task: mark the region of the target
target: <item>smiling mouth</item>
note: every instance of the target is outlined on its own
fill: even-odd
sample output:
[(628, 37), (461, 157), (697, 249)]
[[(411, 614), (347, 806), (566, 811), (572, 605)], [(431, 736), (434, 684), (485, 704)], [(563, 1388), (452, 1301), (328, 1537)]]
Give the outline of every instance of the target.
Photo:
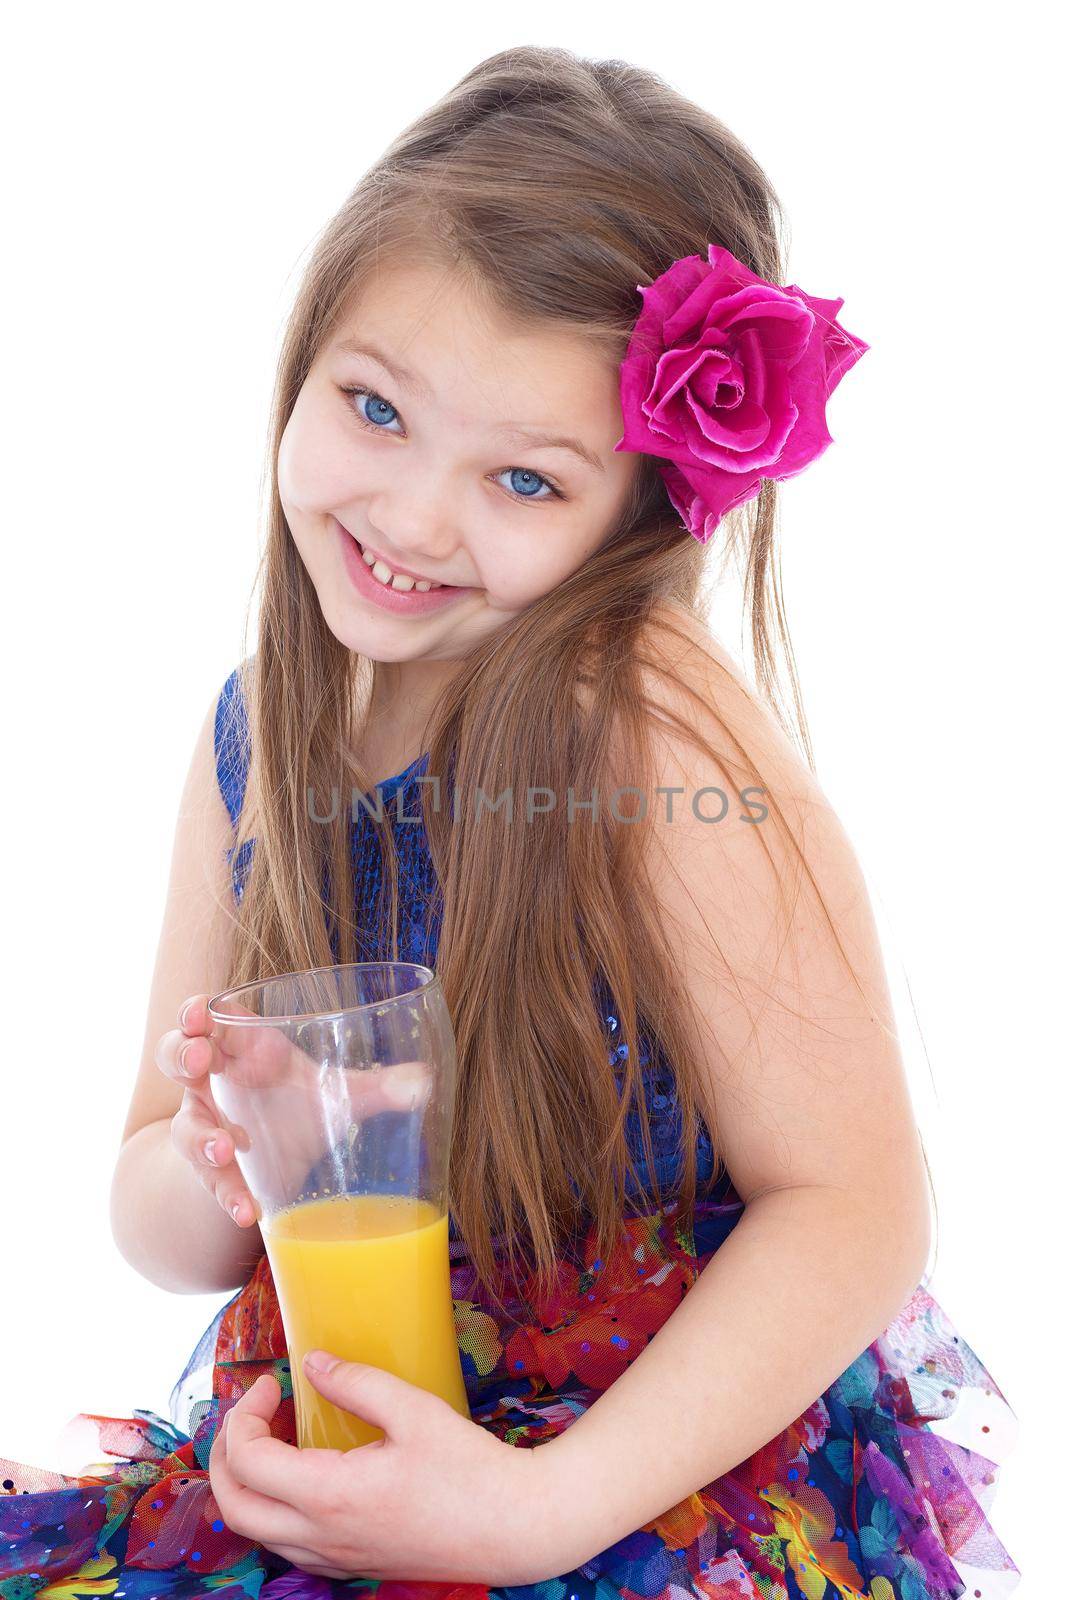
[(432, 590), (457, 588), (461, 587), (423, 578), (418, 578), (411, 574), (397, 573), (380, 557), (368, 550), (356, 536), (345, 529), (356, 546), (362, 560), (377, 580), (387, 587), (403, 592), (414, 589), (420, 592), (428, 592)]
[(428, 592), (433, 589), (458, 587), (399, 573), (395, 573), (382, 558), (377, 557), (364, 546), (355, 536), (351, 535), (359, 550), (361, 558), (377, 580), (385, 586), (404, 591), (415, 589), (421, 592)]

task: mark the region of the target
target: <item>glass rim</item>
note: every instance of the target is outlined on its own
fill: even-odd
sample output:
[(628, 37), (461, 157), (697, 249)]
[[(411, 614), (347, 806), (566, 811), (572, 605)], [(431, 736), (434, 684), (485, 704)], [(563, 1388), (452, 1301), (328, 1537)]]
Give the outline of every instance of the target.
[[(264, 979), (254, 980), (219, 992), (208, 999), (207, 1011), (213, 1021), (233, 1026), (267, 1026), (275, 1024), (333, 1020), (358, 1011), (401, 1003), (441, 985), (436, 972), (423, 963), (387, 960), (328, 964), (310, 969), (296, 969)], [(214, 1009), (217, 1004), (231, 1000), (243, 994), (289, 978), (308, 977), (321, 973), (374, 967), (402, 967), (426, 974), (428, 980), (402, 994), (387, 996), (382, 999), (362, 1002), (321, 1012), (302, 1012), (284, 1015), (263, 1015), (241, 1016), (219, 1013)]]

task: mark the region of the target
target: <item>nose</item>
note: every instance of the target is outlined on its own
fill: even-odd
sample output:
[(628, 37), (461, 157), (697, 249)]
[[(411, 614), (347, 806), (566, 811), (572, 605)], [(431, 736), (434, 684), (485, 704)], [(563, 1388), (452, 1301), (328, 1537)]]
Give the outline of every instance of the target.
[(422, 489), (408, 477), (406, 482), (394, 483), (371, 496), (366, 507), (367, 541), (387, 557), (391, 553), (398, 562), (434, 577), (449, 575), (452, 582), (459, 581), (454, 571), (456, 553), (461, 543), (458, 527), (447, 506), (447, 496), (425, 484)]

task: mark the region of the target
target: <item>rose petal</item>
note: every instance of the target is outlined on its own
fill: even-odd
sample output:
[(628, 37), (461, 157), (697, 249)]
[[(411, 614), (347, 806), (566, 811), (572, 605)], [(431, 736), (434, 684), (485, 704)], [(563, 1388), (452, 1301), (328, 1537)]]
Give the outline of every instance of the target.
[(676, 342), (681, 332), (695, 320), (701, 323), (706, 319), (701, 310), (697, 316), (682, 320), (681, 328), (667, 328), (668, 320), (677, 315), (691, 294), (702, 291), (714, 293), (704, 289), (709, 275), (707, 263), (698, 255), (691, 255), (677, 260), (651, 284), (642, 289), (643, 303), (641, 316), (646, 319), (646, 326), (655, 330), (657, 351)]
[(803, 355), (810, 343), (816, 327), (816, 318), (799, 289), (778, 290), (766, 285), (754, 283), (716, 303), (714, 310), (715, 323), (733, 340), (746, 328), (758, 328), (760, 342), (766, 360), (781, 360), (790, 366)]
[[(696, 257), (683, 259), (699, 263), (699, 280), (694, 279), (688, 271), (676, 279), (673, 266), (666, 273), (674, 292), (673, 309), (662, 318), (662, 337), (665, 344), (672, 344), (695, 328), (702, 326), (714, 317), (714, 308), (722, 301), (743, 281), (733, 269), (741, 267), (727, 251), (720, 262), (709, 266)], [(666, 305), (665, 293), (660, 303)]]
[(690, 532), (702, 542), (707, 542), (725, 514), (758, 495), (761, 485), (760, 476), (750, 474), (729, 476), (715, 469), (703, 471), (691, 465), (684, 467), (671, 461), (662, 465), (661, 472), (669, 498)]
[(729, 381), (736, 365), (725, 351), (712, 345), (706, 346), (702, 342), (666, 351), (657, 364), (652, 392), (645, 406), (651, 425), (661, 422), (670, 401), (680, 389), (706, 370), (713, 384)]

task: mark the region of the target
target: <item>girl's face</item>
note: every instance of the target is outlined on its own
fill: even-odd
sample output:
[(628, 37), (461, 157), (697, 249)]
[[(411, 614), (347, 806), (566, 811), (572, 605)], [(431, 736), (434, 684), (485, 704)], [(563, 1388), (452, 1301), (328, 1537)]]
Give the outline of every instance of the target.
[[(288, 524), (315, 587), (328, 626), (342, 644), (379, 662), (454, 661), (575, 571), (602, 544), (630, 489), (640, 457), (612, 451), (623, 430), (616, 365), (573, 334), (520, 330), (477, 303), (445, 266), (409, 264), (380, 271), (309, 370), (283, 435), (278, 462), (279, 491)], [(361, 549), (390, 569), (447, 586), (427, 592), (386, 587), (366, 563)]]

